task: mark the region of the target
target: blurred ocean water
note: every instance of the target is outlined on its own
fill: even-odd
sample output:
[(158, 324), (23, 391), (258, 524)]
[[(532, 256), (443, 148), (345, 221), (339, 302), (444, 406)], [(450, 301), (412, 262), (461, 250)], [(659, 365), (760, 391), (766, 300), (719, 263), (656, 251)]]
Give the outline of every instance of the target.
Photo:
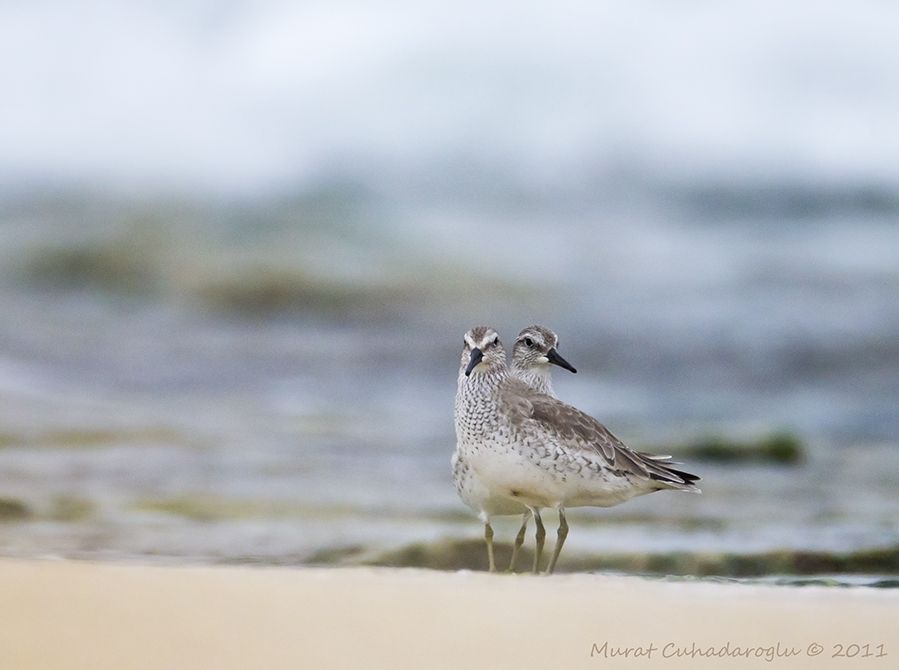
[(842, 551), (899, 544), (899, 174), (897, 9), (886, 3), (699, 3), (557, 4), (526, 16), (518, 6), (395, 4), (377, 9), (356, 3), (92, 3), (88, 9), (52, 2), (0, 6), (0, 148), (0, 499), (12, 502), (0, 533), (0, 553), (302, 561), (324, 548), (394, 546), (479, 534), (451, 486), (452, 402), (461, 334), (477, 322), (495, 324), (508, 340), (529, 322), (552, 326), (579, 375), (556, 374), (561, 397), (595, 414), (629, 444), (662, 450), (703, 434), (751, 436), (787, 429), (808, 443), (808, 458), (798, 466), (688, 464), (704, 478), (704, 496), (645, 497), (615, 509), (583, 513), (570, 540), (574, 551), (766, 550), (784, 548)]

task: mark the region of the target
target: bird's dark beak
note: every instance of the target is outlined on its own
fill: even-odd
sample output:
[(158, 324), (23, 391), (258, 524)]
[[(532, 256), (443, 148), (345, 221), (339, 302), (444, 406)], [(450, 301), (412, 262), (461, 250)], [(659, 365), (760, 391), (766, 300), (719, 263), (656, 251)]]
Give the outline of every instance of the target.
[(547, 353), (546, 356), (550, 363), (557, 365), (574, 373), (578, 371), (558, 353), (555, 348), (551, 348)]
[(465, 372), (466, 377), (470, 376), (473, 369), (482, 361), (483, 357), (483, 352), (478, 348), (473, 348), (470, 355), (470, 360)]

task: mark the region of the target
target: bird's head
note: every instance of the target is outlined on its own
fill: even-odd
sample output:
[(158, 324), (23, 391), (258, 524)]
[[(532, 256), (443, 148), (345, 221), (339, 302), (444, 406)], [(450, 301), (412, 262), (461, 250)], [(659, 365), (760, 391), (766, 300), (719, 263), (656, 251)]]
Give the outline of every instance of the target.
[(467, 331), (464, 336), (464, 343), (461, 360), (461, 370), (466, 377), (506, 368), (506, 355), (497, 333), (493, 328), (486, 326), (478, 326)]
[(512, 366), (516, 371), (534, 374), (548, 375), (550, 371), (549, 366), (556, 365), (576, 374), (577, 370), (558, 353), (558, 337), (555, 332), (542, 326), (532, 325), (522, 330), (516, 339), (512, 356)]

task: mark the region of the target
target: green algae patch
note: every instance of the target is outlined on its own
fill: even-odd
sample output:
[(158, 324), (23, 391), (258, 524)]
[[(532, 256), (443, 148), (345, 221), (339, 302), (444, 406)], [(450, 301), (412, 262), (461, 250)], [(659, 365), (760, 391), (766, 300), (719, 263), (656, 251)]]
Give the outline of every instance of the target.
[(155, 442), (164, 443), (177, 443), (183, 441), (183, 437), (173, 430), (161, 428), (118, 429), (73, 429), (52, 431), (36, 436), (32, 442), (39, 444), (44, 444), (48, 446), (75, 448), (99, 447), (120, 444)]
[(348, 506), (335, 505), (331, 506), (313, 506), (291, 501), (229, 498), (202, 495), (186, 495), (170, 498), (138, 500), (130, 506), (132, 510), (140, 512), (160, 513), (199, 522), (223, 522), (253, 519), (305, 519), (334, 520), (358, 514), (358, 510)]
[(758, 577), (777, 574), (790, 575), (857, 574), (899, 574), (899, 546), (886, 548), (843, 553), (786, 550), (749, 554), (676, 552), (667, 554), (631, 555), (613, 555), (601, 557), (573, 557), (568, 566), (571, 570), (617, 570), (633, 573), (733, 577)]
[(0, 449), (7, 448), (87, 449), (139, 443), (158, 443), (181, 444), (185, 442), (184, 436), (173, 430), (163, 427), (147, 427), (149, 428), (119, 429), (91, 428), (66, 428), (26, 434), (0, 433)]
[(95, 505), (90, 501), (82, 498), (71, 496), (57, 496), (52, 500), (48, 515), (51, 520), (70, 523), (75, 523), (83, 521), (91, 517), (95, 511)]
[(64, 287), (97, 288), (124, 294), (145, 294), (155, 289), (159, 283), (159, 275), (150, 260), (150, 255), (138, 240), (116, 239), (95, 245), (85, 244), (68, 247), (49, 247), (36, 252), (27, 262), (24, 269), (25, 277), (35, 283)]
[[(704, 577), (743, 578), (783, 575), (807, 576), (841, 574), (899, 575), (899, 546), (843, 553), (786, 550), (749, 554), (698, 552), (675, 552), (646, 554), (572, 555), (563, 553), (556, 571), (570, 572), (616, 571), (630, 574)], [(485, 544), (479, 539), (412, 544), (376, 555), (334, 550), (325, 556), (333, 563), (373, 565), (395, 567), (416, 567), (446, 570), (485, 570), (487, 566)], [(504, 542), (495, 546), (497, 564), (501, 569), (508, 564), (512, 547)], [(524, 547), (519, 556), (518, 571), (527, 572), (533, 562), (533, 551)], [(544, 553), (544, 568), (549, 556)]]
[(186, 496), (181, 497), (162, 499), (149, 499), (136, 502), (132, 507), (136, 511), (161, 513), (185, 518), (193, 521), (204, 522), (216, 522), (261, 517), (284, 516), (284, 509), (280, 509), (275, 505), (253, 500), (246, 501), (225, 499), (210, 497), (194, 497)]
[[(197, 280), (188, 292), (213, 312), (259, 317), (288, 313), (312, 313), (324, 316), (359, 317), (363, 315), (378, 315), (384, 312), (403, 312), (411, 303), (452, 304), (457, 305), (465, 291), (450, 269), (432, 266), (417, 272), (398, 268), (397, 276), (388, 281), (375, 279), (364, 281), (325, 276), (296, 267), (262, 267), (243, 269), (230, 269), (226, 272), (212, 273)], [(514, 299), (525, 291), (520, 287), (488, 277), (479, 277), (479, 282), (472, 282), (472, 290), (476, 287), (479, 294)]]
[(304, 563), (310, 565), (334, 565), (344, 563), (366, 556), (366, 549), (361, 545), (351, 545), (349, 546), (330, 548), (323, 548), (316, 551), (304, 560)]
[(675, 449), (678, 456), (693, 458), (698, 460), (727, 463), (736, 462), (752, 462), (785, 465), (799, 465), (805, 458), (806, 449), (799, 438), (789, 433), (777, 432), (752, 441), (744, 441), (718, 436), (704, 437)]
[(0, 523), (7, 522), (25, 521), (32, 517), (32, 513), (29, 507), (23, 502), (19, 500), (11, 498), (0, 498)]
[(338, 314), (368, 307), (373, 303), (383, 304), (397, 298), (390, 290), (371, 287), (358, 287), (312, 277), (298, 271), (274, 270), (262, 270), (251, 273), (239, 274), (208, 283), (197, 290), (200, 299), (215, 310), (256, 315), (294, 311), (312, 311)]

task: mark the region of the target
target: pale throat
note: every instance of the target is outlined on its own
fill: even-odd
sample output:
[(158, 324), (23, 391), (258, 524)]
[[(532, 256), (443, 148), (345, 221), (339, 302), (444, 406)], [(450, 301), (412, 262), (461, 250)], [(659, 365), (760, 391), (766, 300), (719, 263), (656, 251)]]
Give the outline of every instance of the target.
[(523, 369), (519, 368), (516, 370), (518, 377), (533, 389), (543, 393), (552, 394), (553, 390), (551, 379), (551, 372), (548, 365), (539, 365), (530, 367)]

